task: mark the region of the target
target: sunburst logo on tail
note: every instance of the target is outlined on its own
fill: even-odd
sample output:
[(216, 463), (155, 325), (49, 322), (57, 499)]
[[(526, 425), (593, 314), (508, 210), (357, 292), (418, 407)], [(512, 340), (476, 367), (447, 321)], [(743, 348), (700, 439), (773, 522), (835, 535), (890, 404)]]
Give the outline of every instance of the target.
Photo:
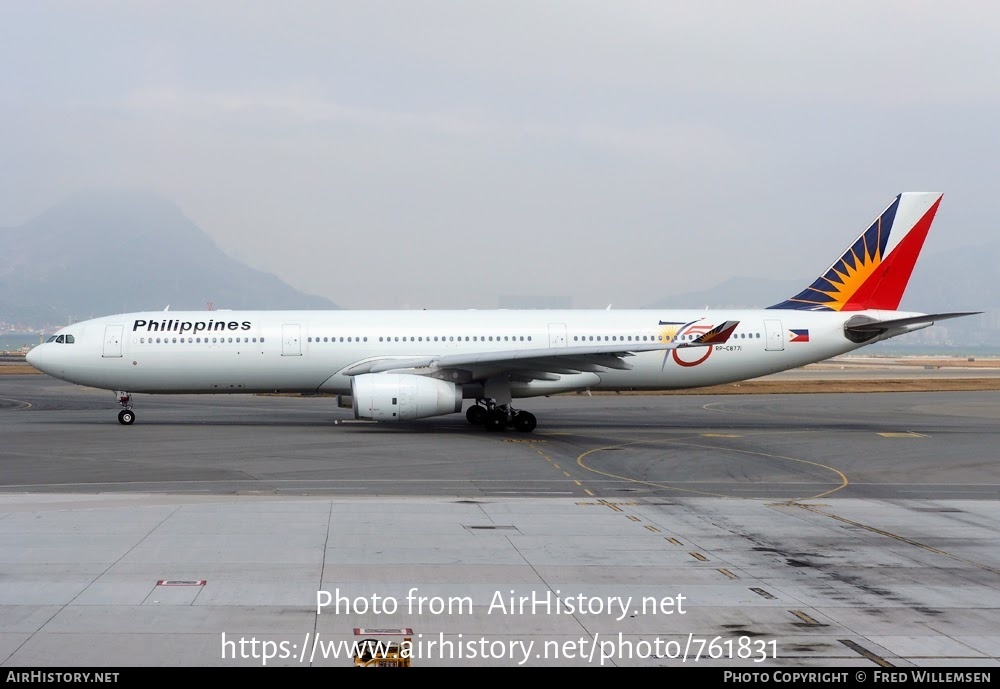
[(857, 243), (823, 277), (817, 279), (810, 287), (808, 291), (826, 295), (826, 300), (809, 302), (837, 311), (842, 310), (851, 298), (872, 275), (882, 263), (881, 251), (876, 244), (874, 252), (870, 254), (867, 247), (862, 247), (860, 256), (856, 253)]
[(869, 309), (897, 309), (900, 300), (942, 196), (937, 193), (909, 192), (898, 196), (823, 275), (819, 277), (808, 287), (793, 297), (768, 308), (826, 311), (851, 311)]

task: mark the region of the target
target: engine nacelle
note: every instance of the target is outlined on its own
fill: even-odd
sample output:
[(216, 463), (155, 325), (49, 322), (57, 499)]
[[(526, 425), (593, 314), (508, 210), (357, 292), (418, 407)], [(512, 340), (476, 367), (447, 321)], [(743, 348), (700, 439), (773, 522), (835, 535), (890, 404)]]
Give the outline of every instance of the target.
[(355, 418), (382, 421), (395, 421), (416, 419), (461, 412), (463, 404), (462, 386), (442, 380), (410, 374), (375, 373), (356, 376), (351, 380)]

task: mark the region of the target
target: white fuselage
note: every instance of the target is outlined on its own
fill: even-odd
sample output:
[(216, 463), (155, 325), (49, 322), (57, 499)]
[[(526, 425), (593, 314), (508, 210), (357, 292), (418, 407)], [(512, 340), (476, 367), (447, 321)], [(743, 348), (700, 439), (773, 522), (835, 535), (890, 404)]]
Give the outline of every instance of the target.
[[(640, 353), (627, 359), (632, 369), (569, 373), (554, 380), (528, 380), (511, 386), (512, 397), (527, 397), (571, 390), (650, 390), (692, 388), (749, 379), (827, 359), (863, 346), (845, 338), (844, 323), (860, 314), (878, 319), (906, 317), (912, 313), (875, 311), (845, 313), (780, 310), (709, 311), (606, 310), (521, 311), (264, 311), (142, 312), (98, 318), (63, 328), (57, 335), (73, 335), (73, 344), (46, 342), (30, 352), (29, 362), (57, 378), (96, 388), (146, 393), (351, 392), (351, 378), (344, 370), (371, 359), (445, 356), (450, 354), (512, 352), (520, 350), (620, 344), (622, 352), (634, 345), (688, 339), (727, 319), (740, 322), (725, 344)], [(488, 365), (472, 372), (472, 380), (483, 380), (492, 375)], [(470, 386), (465, 397), (480, 397), (482, 391)]]

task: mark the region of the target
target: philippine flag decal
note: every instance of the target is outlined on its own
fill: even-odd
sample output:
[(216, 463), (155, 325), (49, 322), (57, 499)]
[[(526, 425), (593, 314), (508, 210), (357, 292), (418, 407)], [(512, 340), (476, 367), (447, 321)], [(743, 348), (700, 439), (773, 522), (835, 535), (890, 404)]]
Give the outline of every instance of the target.
[(798, 342), (809, 342), (809, 329), (793, 329), (789, 331), (789, 342), (793, 343)]

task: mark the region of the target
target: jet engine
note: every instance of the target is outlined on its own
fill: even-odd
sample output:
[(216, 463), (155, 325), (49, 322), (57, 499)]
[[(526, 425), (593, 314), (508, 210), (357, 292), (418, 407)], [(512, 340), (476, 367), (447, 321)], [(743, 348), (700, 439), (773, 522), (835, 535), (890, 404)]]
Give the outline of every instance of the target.
[(463, 404), (462, 385), (418, 375), (405, 374), (375, 373), (354, 376), (351, 383), (355, 418), (382, 421), (410, 420), (461, 412)]

